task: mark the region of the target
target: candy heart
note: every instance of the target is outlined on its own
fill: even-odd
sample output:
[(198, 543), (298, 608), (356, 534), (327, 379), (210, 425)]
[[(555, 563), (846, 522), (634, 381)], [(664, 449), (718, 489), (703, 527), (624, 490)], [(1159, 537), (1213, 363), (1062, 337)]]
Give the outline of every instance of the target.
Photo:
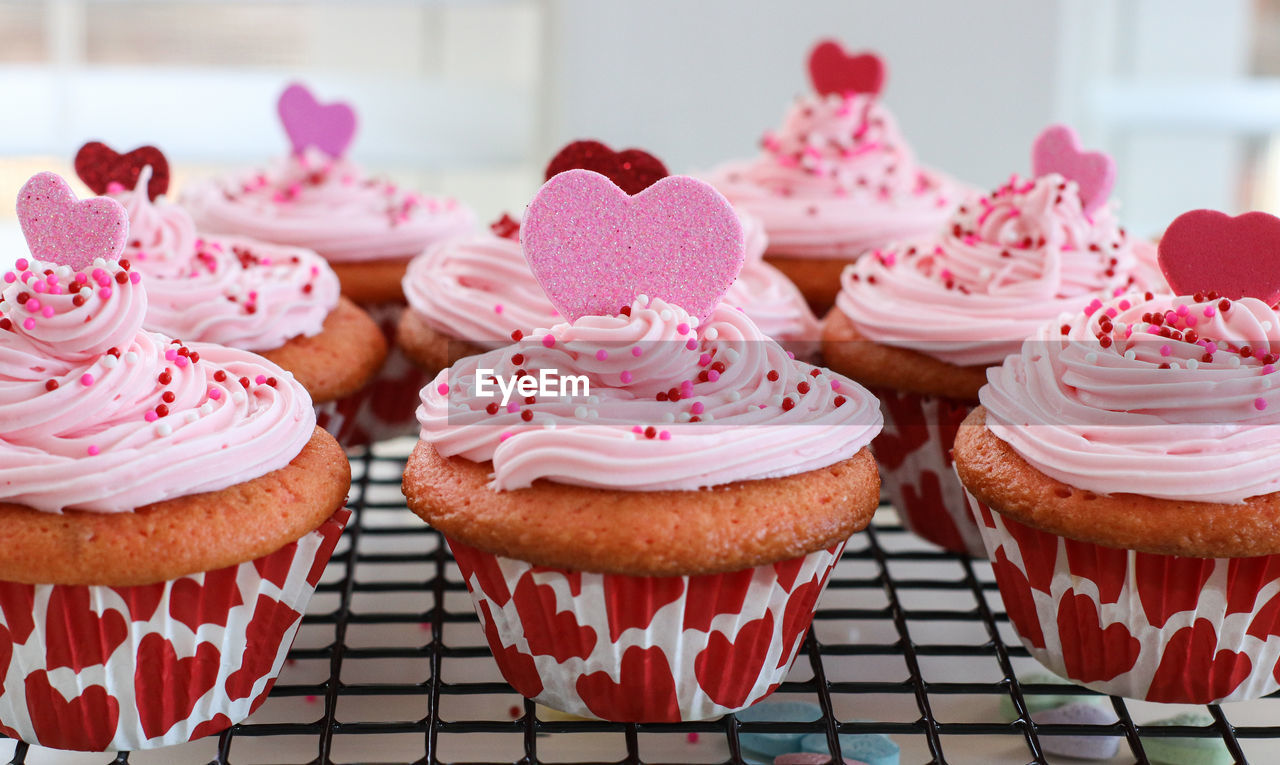
[(1101, 152), (1086, 152), (1081, 149), (1076, 134), (1069, 126), (1055, 125), (1047, 128), (1038, 136), (1033, 145), (1032, 154), (1033, 174), (1037, 177), (1051, 173), (1057, 173), (1077, 184), (1085, 213), (1091, 214), (1105, 203), (1114, 185), (1115, 177), (1115, 164), (1109, 155)]
[(32, 255), (38, 259), (68, 266), (77, 271), (85, 270), (97, 257), (116, 261), (124, 250), (128, 233), (128, 214), (118, 202), (105, 196), (79, 201), (64, 179), (52, 172), (41, 172), (29, 179), (19, 192), (16, 208), (20, 224)]
[[(1119, 749), (1120, 736), (1062, 735), (1050, 735), (1041, 731), (1039, 737), (1045, 752), (1078, 759), (1107, 760), (1113, 757)], [(1066, 725), (1105, 726), (1114, 724), (1117, 720), (1115, 712), (1091, 703), (1072, 702), (1033, 714), (1033, 721), (1039, 725), (1062, 724)]]
[[(869, 734), (843, 734), (838, 737), (842, 756), (871, 765), (898, 765), (900, 758), (900, 747), (887, 735), (875, 733)], [(804, 737), (801, 741), (801, 751), (830, 753), (826, 734), (816, 733)]]
[[(1043, 694), (1029, 691), (1025, 686), (1038, 685), (1057, 685), (1075, 687), (1072, 683), (1056, 675), (1045, 672), (1037, 672), (1018, 677), (1019, 682), (1022, 686), (1023, 699), (1028, 712), (1033, 715), (1040, 712), (1071, 704), (1105, 705), (1107, 701), (1105, 696), (1094, 694)], [(999, 702), (999, 714), (1002, 720), (1011, 721), (1018, 718), (1010, 696), (1002, 695)]]
[[(821, 708), (814, 704), (795, 701), (766, 701), (740, 711), (735, 715), (740, 722), (755, 723), (801, 723), (817, 721), (822, 718)], [(802, 732), (790, 733), (761, 733), (743, 732), (739, 734), (741, 746), (752, 753), (769, 756), (783, 755), (798, 750), (801, 739), (807, 734)]]
[(1280, 243), (1280, 218), (1261, 212), (1249, 212), (1234, 218), (1213, 210), (1193, 210), (1180, 215), (1169, 225), (1158, 246), (1158, 263), (1174, 294), (1183, 295), (1214, 291), (1230, 300), (1253, 296), (1273, 306), (1280, 298), (1280, 268), (1276, 267), (1276, 253)]
[(572, 169), (590, 170), (606, 176), (629, 195), (635, 195), (670, 174), (661, 160), (642, 150), (633, 148), (616, 152), (601, 142), (590, 140), (579, 140), (566, 145), (552, 158), (545, 170), (545, 180), (549, 180), (557, 174)]
[(739, 273), (743, 263), (743, 235), (739, 219), (722, 195), (705, 182), (686, 176), (672, 176), (661, 180), (639, 194), (631, 197), (602, 175), (587, 170), (571, 170), (556, 175), (541, 188), (528, 207), (522, 230), (522, 245), (531, 270), (559, 312), (571, 321), (586, 315), (615, 315), (642, 294), (674, 303), (700, 319), (708, 317)]
[[(1147, 736), (1142, 739), (1143, 748), (1150, 761), (1157, 765), (1230, 765), (1235, 761), (1217, 730), (1212, 728), (1205, 737), (1165, 737)], [(1216, 722), (1207, 713), (1185, 712), (1174, 717), (1153, 721), (1142, 726), (1194, 727), (1211, 728)]]
[(818, 43), (810, 52), (808, 64), (811, 82), (820, 95), (855, 93), (878, 94), (882, 89), (886, 74), (884, 62), (875, 53), (847, 54), (840, 43), (834, 40), (825, 40)]
[(300, 84), (292, 84), (281, 94), (277, 105), (280, 118), (295, 154), (301, 154), (311, 145), (332, 157), (337, 158), (342, 156), (354, 137), (356, 126), (356, 117), (353, 108), (344, 102), (320, 104), (306, 87)]
[(152, 172), (147, 187), (148, 197), (153, 201), (167, 191), (170, 179), (170, 172), (167, 159), (159, 149), (153, 146), (143, 146), (123, 154), (118, 153), (102, 142), (88, 142), (78, 150), (74, 160), (74, 169), (82, 181), (97, 194), (107, 194), (112, 183), (118, 183), (126, 189), (132, 190), (136, 188), (143, 167), (151, 166)]

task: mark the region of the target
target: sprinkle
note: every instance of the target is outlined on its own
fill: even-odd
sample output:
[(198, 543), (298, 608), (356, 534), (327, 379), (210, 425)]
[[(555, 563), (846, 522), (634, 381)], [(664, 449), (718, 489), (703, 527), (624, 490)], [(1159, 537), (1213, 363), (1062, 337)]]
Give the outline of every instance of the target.
[(502, 314), (504, 309), (502, 304), (495, 304), (493, 308), (495, 314)]
[(215, 400), (219, 400), (222, 396), (222, 392), (219, 388), (211, 387), (208, 391), (207, 395), (209, 399)]
[(446, 383), (442, 383), (437, 386), (437, 393), (440, 395), (447, 395), (449, 392), (449, 385)]
[(710, 327), (705, 331), (704, 335), (706, 339), (710, 341), (714, 341), (718, 339), (718, 330), (714, 327)]
[(665, 430), (661, 430), (658, 434), (658, 438), (663, 441), (667, 441), (671, 439), (671, 435), (669, 431)]
[(691, 406), (689, 411), (693, 414), (702, 414), (705, 408), (703, 403), (699, 401), (700, 402), (694, 402)]
[(123, 359), (127, 364), (131, 364), (136, 362), (138, 358), (135, 352), (130, 351), (123, 354)]
[(586, 419), (588, 412), (585, 406), (577, 406), (574, 410), (574, 414), (575, 418), (580, 419)]
[(155, 429), (158, 436), (163, 437), (167, 437), (172, 434), (172, 427), (167, 423), (163, 422), (156, 425), (156, 429)]
[(542, 339), (542, 343), (545, 347), (550, 348), (555, 345), (555, 338), (552, 334), (548, 333)]
[(715, 382), (719, 380), (720, 376), (719, 372), (712, 370), (707, 373), (708, 375), (708, 380), (711, 382)]
[(1203, 314), (1206, 318), (1210, 318), (1216, 315), (1216, 310), (1214, 306), (1210, 305), (1203, 308)]
[(185, 356), (178, 356), (173, 362), (180, 368), (185, 368), (189, 362), (189, 358)]
[(144, 420), (148, 422), (153, 422), (157, 420), (159, 416), (154, 410), (148, 410), (144, 415)]
[(265, 375), (259, 374), (254, 380), (256, 384), (261, 385), (265, 384), (267, 379)]
[(690, 329), (689, 325), (685, 322), (680, 322), (676, 328), (678, 333), (683, 335), (688, 333)]
[(620, 373), (620, 379), (623, 384), (627, 384), (631, 383), (633, 378), (631, 372), (625, 370)]
[(55, 314), (55, 309), (51, 306), (46, 305), (42, 310), (42, 315), (46, 318), (52, 318)]
[(22, 327), (27, 330), (33, 330), (35, 327), (35, 322), (33, 318), (29, 317), (22, 322)]
[(1161, 356), (1167, 356), (1171, 355), (1172, 351), (1172, 347), (1166, 344), (1160, 347), (1160, 352)]
[(500, 442), (503, 442), (514, 435), (511, 431), (505, 431), (500, 436)]
[(102, 287), (98, 292), (99, 297), (104, 300), (109, 299), (113, 294), (111, 289), (106, 287)]
[(96, 456), (100, 454), (100, 450), (98, 446), (94, 445), (90, 445), (87, 449), (87, 454), (90, 456)]
[(1264, 411), (1267, 407), (1267, 401), (1260, 397), (1255, 399), (1253, 403), (1255, 408), (1259, 411)]
[(80, 379), (81, 384), (87, 387), (93, 385), (94, 381), (93, 375), (85, 373)]
[(1096, 364), (1098, 357), (1096, 353), (1092, 352), (1085, 355), (1085, 361), (1090, 364)]
[(603, 361), (607, 360), (609, 356), (608, 352), (604, 349), (598, 349), (594, 357), (599, 361)]
[(631, 352), (634, 357), (640, 357), (642, 354), (642, 349), (638, 346), (633, 347)]
[(686, 348), (691, 351), (697, 350), (698, 346), (697, 342), (694, 338), (690, 338), (686, 344)]

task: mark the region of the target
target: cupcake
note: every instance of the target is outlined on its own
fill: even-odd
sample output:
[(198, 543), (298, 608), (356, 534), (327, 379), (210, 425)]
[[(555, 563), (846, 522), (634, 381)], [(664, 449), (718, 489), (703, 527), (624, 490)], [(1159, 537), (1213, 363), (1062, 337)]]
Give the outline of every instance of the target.
[[(515, 344), (459, 360), (422, 391), (421, 438), (407, 467), (403, 488), (410, 508), (446, 535), (471, 594), (493, 653), (505, 678), (524, 696), (563, 712), (617, 721), (691, 721), (742, 709), (769, 695), (786, 676), (811, 622), (817, 600), (850, 535), (866, 526), (878, 503), (878, 478), (867, 444), (880, 428), (875, 400), (854, 382), (794, 359), (761, 332), (745, 313), (720, 302), (743, 262), (741, 223), (729, 204), (707, 184), (689, 177), (669, 176), (633, 198), (596, 173), (575, 169), (553, 177), (530, 203), (521, 234), (530, 268), (565, 321), (516, 333)], [(514, 385), (522, 392), (506, 401), (493, 390)], [(553, 382), (529, 396), (523, 392), (534, 380)]]
[[(433, 376), (460, 358), (510, 343), (513, 331), (556, 325), (562, 319), (530, 270), (520, 244), (520, 223), (506, 214), (486, 232), (461, 237), (434, 246), (411, 263), (403, 284), (410, 308), (401, 318), (398, 342), (408, 356)], [(740, 274), (723, 298), (728, 305), (741, 308), (764, 334), (778, 341), (804, 359), (815, 354), (820, 326), (797, 289), (777, 270), (762, 261), (766, 238), (758, 220), (740, 213), (745, 243), (745, 260)], [(596, 141), (578, 141), (565, 146), (547, 166), (546, 179), (573, 168), (598, 171), (629, 194), (636, 194), (668, 175), (665, 166), (650, 154), (636, 149), (614, 152)]]
[(1043, 132), (1033, 153), (1033, 178), (1015, 177), (989, 195), (967, 198), (932, 242), (876, 250), (845, 271), (837, 304), (824, 321), (823, 353), (831, 368), (873, 389), (885, 407), (885, 430), (872, 446), (880, 464), (887, 497), (901, 513), (905, 525), (919, 535), (951, 551), (984, 555), (983, 544), (950, 465), (950, 451), (957, 427), (975, 405), (988, 368), (999, 363), (1041, 325), (1064, 313), (1132, 289), (1157, 289), (1162, 282), (1155, 267), (1155, 247), (1125, 234), (1106, 203), (1115, 174), (1109, 156), (1080, 150), (1070, 129), (1057, 125)]
[[(453, 199), (431, 197), (397, 187), (391, 181), (369, 176), (344, 156), (356, 130), (355, 112), (346, 103), (319, 104), (304, 86), (295, 84), (284, 90), (277, 107), (292, 149), (288, 155), (268, 167), (207, 180), (185, 190), (180, 202), (190, 212), (199, 230), (211, 234), (247, 236), (260, 241), (314, 250), (330, 262), (341, 283), (342, 293), (366, 310), (383, 331), (388, 343), (394, 343), (396, 328), (405, 303), (400, 284), (410, 260), (432, 244), (473, 230), (473, 212)], [(412, 415), (419, 389), (429, 378), (393, 349), (375, 382), (371, 397), (374, 407), (360, 427), (373, 440), (412, 433), (417, 428)]]
[(94, 192), (108, 195), (123, 205), (129, 216), (129, 239), (123, 255), (134, 270), (149, 278), (146, 328), (186, 341), (214, 343), (259, 353), (293, 374), (312, 397), (319, 424), (348, 446), (367, 440), (358, 430), (362, 410), (372, 405), (365, 390), (386, 358), (387, 348), (381, 331), (362, 309), (339, 293), (339, 281), (326, 261), (308, 249), (269, 244), (242, 237), (199, 235), (186, 210), (158, 199), (167, 188), (168, 163), (155, 147), (144, 147), (122, 156), (97, 141), (81, 148), (76, 157), (77, 174)]
[(0, 280), (0, 524), (11, 543), (0, 549), (0, 732), (36, 745), (89, 751), (130, 750), (170, 745), (213, 734), (241, 721), (265, 700), (349, 513), (343, 506), (351, 480), (347, 459), (332, 437), (317, 427), (308, 393), (278, 366), (252, 353), (213, 344), (183, 343), (141, 328), (147, 312), (146, 279), (119, 258), (127, 239), (127, 215), (117, 202), (104, 197), (78, 202), (60, 177), (44, 172), (30, 179), (18, 196), (18, 215), (32, 253)]
[(1011, 620), (1028, 652), (1055, 673), (1101, 692), (1151, 701), (1200, 704), (1256, 698), (1280, 689), (1280, 386), (1273, 385), (1280, 356), (1280, 280), (1273, 264), (1280, 237), (1280, 219), (1258, 212), (1234, 218), (1200, 209), (1173, 221), (1160, 243), (1159, 260), (1176, 296), (1134, 293), (1104, 300), (1044, 326), (989, 376), (979, 407), (964, 421), (955, 441), (955, 467), (972, 503)]
[(760, 219), (770, 240), (765, 258), (796, 283), (818, 315), (824, 315), (836, 299), (842, 268), (867, 250), (936, 233), (964, 192), (954, 180), (918, 164), (889, 111), (879, 100), (885, 73), (883, 62), (872, 53), (848, 56), (837, 41), (823, 41), (812, 50), (808, 61), (813, 90), (794, 103), (778, 132), (767, 132), (761, 141), (762, 153), (753, 160), (729, 163), (713, 171), (710, 180), (737, 207)]

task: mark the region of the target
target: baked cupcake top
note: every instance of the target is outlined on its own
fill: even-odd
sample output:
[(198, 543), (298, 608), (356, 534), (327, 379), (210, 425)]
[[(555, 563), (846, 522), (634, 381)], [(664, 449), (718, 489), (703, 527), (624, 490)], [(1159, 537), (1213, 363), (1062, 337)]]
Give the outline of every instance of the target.
[[(130, 172), (117, 172), (113, 177), (90, 166), (81, 156), (103, 155), (89, 143), (77, 154), (77, 171), (91, 188), (122, 203), (129, 216), (129, 238), (123, 255), (135, 270), (149, 277), (146, 328), (188, 341), (211, 342), (254, 351), (276, 350), (294, 337), (319, 335), (326, 318), (338, 304), (339, 281), (327, 262), (311, 250), (263, 243), (240, 237), (200, 237), (189, 214), (183, 208), (152, 196), (154, 169), (148, 163), (130, 180)], [(164, 162), (163, 155), (154, 149), (147, 162)], [(162, 175), (167, 178), (167, 163)]]
[[(732, 482), (789, 475), (827, 466), (853, 456), (879, 432), (881, 419), (876, 399), (849, 379), (795, 360), (761, 332), (746, 314), (719, 301), (742, 265), (742, 226), (728, 203), (708, 185), (689, 177), (669, 177), (631, 198), (599, 174), (574, 169), (551, 178), (530, 205), (522, 235), (530, 268), (566, 320), (553, 326), (514, 332), (515, 344), (460, 361), (422, 390), (421, 438), (444, 456), (492, 463), (495, 489), (517, 489), (543, 478), (558, 483), (627, 490), (688, 490)], [(552, 377), (584, 379), (577, 396), (565, 388), (559, 395), (488, 397), (497, 380)]]
[(872, 247), (934, 233), (960, 199), (961, 187), (946, 176), (919, 165), (878, 94), (883, 82), (883, 65), (871, 53), (848, 58), (833, 41), (819, 44), (810, 55), (810, 72), (816, 92), (800, 97), (788, 112), (780, 129), (761, 138), (762, 153), (753, 160), (726, 164), (712, 172), (710, 180), (736, 206), (759, 218), (769, 235), (770, 253), (798, 257), (853, 257)]
[[(433, 330), (483, 346), (509, 342), (513, 330), (552, 326), (560, 321), (559, 315), (530, 270), (519, 241), (520, 223), (506, 214), (486, 232), (479, 232), (437, 244), (411, 262), (402, 286), (411, 307)], [(780, 272), (762, 261), (767, 241), (759, 221), (739, 211), (745, 243), (743, 268), (723, 299), (730, 306), (741, 308), (765, 335), (782, 341), (815, 339), (819, 325), (798, 290)], [(565, 146), (547, 166), (546, 180), (567, 169), (597, 169), (622, 189), (635, 194), (667, 175), (666, 167), (650, 154), (632, 148), (618, 153), (595, 141), (578, 141)]]
[[(279, 111), (293, 148), (289, 155), (264, 168), (207, 180), (186, 189), (181, 200), (201, 231), (249, 236), (264, 241), (308, 248), (337, 263), (410, 258), (434, 242), (469, 231), (475, 226), (472, 212), (452, 198), (437, 198), (402, 189), (388, 180), (367, 176), (359, 166), (342, 156), (355, 132), (355, 116), (345, 104), (319, 105), (301, 85), (291, 85), (280, 98)], [(349, 120), (332, 118), (332, 109), (346, 109)]]
[(0, 500), (51, 512), (69, 509), (120, 513), (170, 498), (226, 488), (282, 468), (298, 455), (313, 433), (316, 418), (307, 392), (279, 367), (247, 351), (200, 343), (182, 343), (142, 328), (149, 304), (142, 276), (122, 254), (127, 237), (127, 214), (114, 199), (98, 198), (78, 202), (63, 180), (50, 172), (33, 177), (19, 194), (18, 213), (32, 253), (0, 280)]
[[(1280, 220), (1260, 212), (1234, 218), (1209, 211), (1194, 211), (1175, 220), (1161, 240), (1160, 264), (1178, 296), (1135, 293), (1098, 301), (1041, 328), (1001, 365), (988, 370), (989, 384), (980, 391), (988, 428), (1035, 468), (1056, 479), (1100, 494), (1129, 493), (1176, 500), (1231, 503), (1280, 490), (1280, 319), (1274, 304), (1280, 299), (1280, 280), (1269, 286), (1264, 273), (1280, 239)], [(1177, 271), (1196, 259), (1191, 273)]]
[[(972, 196), (956, 209), (939, 234), (931, 240), (876, 250), (845, 269), (836, 304), (863, 337), (882, 344), (904, 347), (959, 366), (995, 364), (1018, 349), (1022, 341), (1042, 324), (1067, 311), (1078, 310), (1094, 296), (1109, 297), (1132, 290), (1160, 289), (1162, 282), (1155, 267), (1155, 245), (1128, 237), (1104, 202), (1111, 186), (1099, 188), (1065, 161), (1056, 164), (1037, 161), (1037, 176), (1026, 180), (1015, 177), (986, 196)], [(1043, 133), (1037, 144), (1063, 129), (1055, 127)], [(1110, 159), (1101, 154), (1089, 153), (1110, 166)]]

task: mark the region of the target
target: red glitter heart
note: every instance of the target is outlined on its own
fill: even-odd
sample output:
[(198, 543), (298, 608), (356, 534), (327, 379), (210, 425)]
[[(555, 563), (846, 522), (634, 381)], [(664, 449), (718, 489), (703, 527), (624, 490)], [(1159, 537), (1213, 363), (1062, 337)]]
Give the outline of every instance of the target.
[(1174, 294), (1185, 295), (1214, 291), (1231, 300), (1252, 296), (1274, 306), (1280, 299), (1280, 268), (1276, 267), (1275, 253), (1280, 246), (1280, 218), (1261, 212), (1251, 212), (1235, 217), (1204, 209), (1187, 212), (1175, 218), (1159, 241), (1158, 263)]
[(820, 95), (855, 93), (879, 94), (883, 87), (886, 75), (886, 68), (882, 59), (874, 53), (867, 52), (853, 55), (847, 54), (840, 43), (834, 40), (823, 40), (816, 44), (810, 53), (808, 63), (810, 78), (814, 88)]
[(549, 162), (545, 171), (545, 181), (566, 170), (579, 169), (591, 170), (605, 176), (629, 195), (635, 195), (670, 174), (667, 168), (660, 160), (643, 150), (632, 148), (616, 152), (603, 143), (592, 140), (579, 140), (564, 146)]
[(82, 181), (96, 194), (106, 194), (111, 183), (118, 183), (130, 191), (136, 187), (142, 168), (149, 165), (153, 170), (147, 190), (148, 196), (152, 201), (167, 192), (170, 179), (170, 172), (167, 159), (159, 149), (153, 146), (142, 146), (124, 154), (118, 153), (102, 142), (88, 142), (78, 150), (74, 160), (75, 171)]

